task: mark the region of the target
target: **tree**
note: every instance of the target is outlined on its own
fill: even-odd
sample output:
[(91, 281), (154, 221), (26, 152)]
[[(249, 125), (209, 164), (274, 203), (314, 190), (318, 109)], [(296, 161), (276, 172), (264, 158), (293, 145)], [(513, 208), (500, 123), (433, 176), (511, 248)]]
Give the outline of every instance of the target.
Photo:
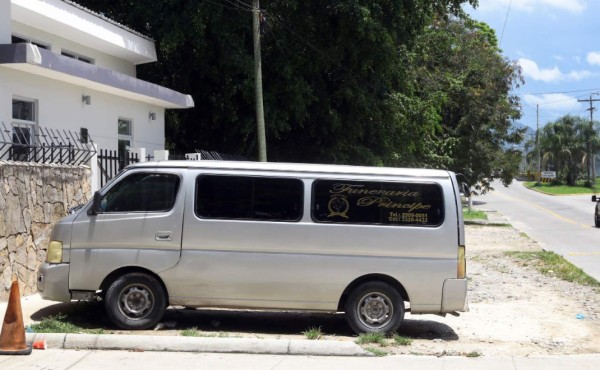
[[(423, 138), (432, 136), (439, 128), (440, 110), (422, 97), (407, 76), (409, 56), (416, 44), (418, 36), (431, 24), (432, 19), (462, 14), (461, 4), (477, 5), (477, 0), (304, 0), (273, 0), (263, 3), (268, 24), (262, 39), (264, 100), (269, 154), (269, 160), (380, 165), (414, 165), (423, 152), (429, 150)], [(167, 135), (169, 143), (180, 152), (203, 148), (255, 157), (256, 150), (253, 91), (251, 16), (244, 2), (185, 0), (150, 0), (145, 2), (90, 0), (78, 0), (81, 4), (153, 37), (156, 41), (159, 62), (139, 68), (139, 77), (191, 94), (197, 104), (194, 110), (171, 111), (167, 117)]]
[(551, 160), (557, 173), (557, 178), (563, 180), (569, 185), (575, 185), (577, 179), (581, 178), (584, 172), (585, 164), (587, 159), (589, 144), (591, 143), (595, 153), (598, 149), (598, 131), (591, 129), (588, 121), (576, 116), (567, 115), (559, 119), (544, 126), (540, 133), (540, 149), (543, 154), (544, 164), (546, 168)]
[(500, 53), (492, 30), (487, 25), (464, 18), (438, 19), (419, 37), (413, 62), (412, 78), (422, 99), (436, 107), (440, 117), (440, 128), (432, 135), (425, 137), (428, 149), (418, 161), (432, 164), (443, 163), (449, 168), (466, 176), (469, 183), (484, 192), (488, 190), (495, 169), (501, 169), (501, 179), (506, 186), (517, 173), (522, 156), (511, 147), (522, 140), (523, 130), (512, 130), (512, 121), (520, 118), (519, 99), (509, 92), (523, 82), (518, 65), (505, 59)]

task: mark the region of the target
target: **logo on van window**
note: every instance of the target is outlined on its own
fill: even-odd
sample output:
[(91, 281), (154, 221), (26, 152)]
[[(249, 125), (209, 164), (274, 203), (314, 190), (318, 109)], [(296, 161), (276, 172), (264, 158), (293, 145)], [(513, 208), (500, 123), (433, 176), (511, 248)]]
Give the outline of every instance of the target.
[(328, 203), (328, 209), (329, 211), (328, 218), (337, 216), (349, 219), (347, 214), (349, 210), (350, 206), (348, 201), (345, 196), (341, 195), (336, 195), (331, 197)]

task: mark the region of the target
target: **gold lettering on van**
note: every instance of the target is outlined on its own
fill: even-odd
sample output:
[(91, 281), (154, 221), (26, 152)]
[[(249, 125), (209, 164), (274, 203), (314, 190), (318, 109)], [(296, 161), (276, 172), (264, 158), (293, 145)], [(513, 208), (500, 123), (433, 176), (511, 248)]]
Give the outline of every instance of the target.
[(422, 202), (406, 203), (397, 203), (392, 201), (388, 198), (376, 197), (364, 197), (357, 200), (357, 206), (365, 207), (375, 205), (379, 207), (391, 209), (399, 209), (406, 210), (406, 212), (412, 212), (422, 210), (429, 210), (431, 207), (431, 205), (420, 203)]
[(328, 203), (328, 209), (329, 211), (328, 218), (337, 216), (349, 219), (347, 214), (349, 210), (350, 206), (348, 201), (345, 196), (341, 195), (336, 195), (331, 197)]
[(362, 185), (348, 184), (338, 183), (340, 184), (334, 184), (330, 192), (332, 194), (368, 195), (394, 196), (417, 197), (420, 195), (420, 192), (415, 191), (403, 190), (396, 191), (392, 190), (383, 190), (379, 189), (375, 190), (366, 188)]

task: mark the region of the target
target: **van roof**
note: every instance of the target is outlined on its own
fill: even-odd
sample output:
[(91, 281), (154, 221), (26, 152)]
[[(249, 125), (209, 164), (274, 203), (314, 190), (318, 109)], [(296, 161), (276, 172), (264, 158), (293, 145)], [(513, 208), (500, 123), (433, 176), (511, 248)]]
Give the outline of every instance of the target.
[(185, 160), (172, 160), (168, 161), (144, 162), (130, 165), (128, 168), (198, 168), (215, 169), (238, 170), (251, 170), (262, 171), (285, 172), (320, 173), (371, 175), (404, 176), (415, 177), (442, 178), (449, 178), (451, 172), (444, 170), (413, 168), (376, 167), (341, 165), (270, 162), (226, 161), (204, 160), (199, 161)]

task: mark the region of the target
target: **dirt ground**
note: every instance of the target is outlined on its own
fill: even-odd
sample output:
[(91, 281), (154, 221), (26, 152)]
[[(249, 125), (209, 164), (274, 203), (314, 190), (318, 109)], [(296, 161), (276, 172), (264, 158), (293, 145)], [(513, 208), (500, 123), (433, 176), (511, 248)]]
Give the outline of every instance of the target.
[[(600, 353), (600, 289), (582, 286), (543, 275), (504, 253), (506, 251), (540, 251), (539, 245), (513, 227), (466, 225), (469, 286), (468, 297), (470, 311), (459, 316), (412, 315), (407, 313), (399, 334), (413, 338), (412, 344), (407, 346), (390, 345), (379, 348), (389, 354), (456, 355), (514, 356)], [(181, 335), (182, 330), (195, 328), (201, 336), (276, 338), (306, 338), (302, 333), (311, 327), (320, 327), (324, 335), (322, 339), (349, 341), (357, 339), (347, 326), (342, 315), (295, 313), (277, 313), (216, 310), (201, 310), (169, 309), (156, 331), (128, 332), (112, 330), (101, 310), (101, 305), (85, 308), (88, 327), (105, 329), (109, 333), (161, 335)], [(40, 310), (31, 316), (31, 320), (39, 320), (58, 311), (77, 310), (77, 305), (56, 304)]]

